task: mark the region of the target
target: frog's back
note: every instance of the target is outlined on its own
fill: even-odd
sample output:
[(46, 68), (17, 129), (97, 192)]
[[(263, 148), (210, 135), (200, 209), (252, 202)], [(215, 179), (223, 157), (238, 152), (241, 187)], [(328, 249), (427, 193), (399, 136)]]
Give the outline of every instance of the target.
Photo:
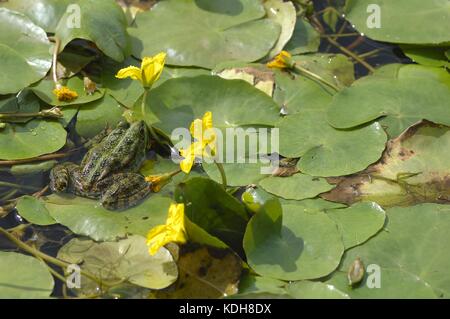
[(140, 121), (132, 124), (131, 126), (125, 123), (121, 123), (106, 137), (98, 144), (92, 147), (86, 155), (82, 163), (82, 170), (81, 175), (83, 187), (87, 189), (93, 186), (94, 183), (116, 172), (123, 171), (137, 171), (145, 158), (147, 139), (147, 130), (144, 122)]

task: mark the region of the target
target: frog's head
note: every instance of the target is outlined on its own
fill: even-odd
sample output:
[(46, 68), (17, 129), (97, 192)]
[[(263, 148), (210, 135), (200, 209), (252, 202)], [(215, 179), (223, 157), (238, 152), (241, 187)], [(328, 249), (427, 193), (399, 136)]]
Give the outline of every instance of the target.
[(143, 120), (139, 120), (141, 121), (134, 122), (129, 126), (128, 133), (129, 135), (139, 139), (142, 140), (143, 144), (142, 144), (144, 148), (148, 145), (149, 135), (147, 126)]

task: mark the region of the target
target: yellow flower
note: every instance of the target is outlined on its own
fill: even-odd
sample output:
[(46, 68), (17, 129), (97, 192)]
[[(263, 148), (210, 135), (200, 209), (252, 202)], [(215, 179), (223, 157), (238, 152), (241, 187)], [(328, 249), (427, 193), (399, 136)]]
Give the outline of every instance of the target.
[(286, 51), (281, 51), (273, 60), (268, 63), (267, 62), (267, 67), (272, 68), (280, 68), (278, 69), (292, 68), (293, 66), (292, 57), (290, 53)]
[(185, 227), (184, 204), (172, 204), (169, 208), (168, 217), (165, 225), (161, 225), (157, 226), (150, 230), (147, 236), (147, 244), (149, 247), (149, 254), (154, 255), (162, 247), (169, 243), (173, 242), (181, 244), (186, 243), (187, 239), (187, 235)]
[[(185, 158), (180, 162), (180, 167), (183, 172), (189, 173), (193, 165), (195, 158), (205, 156), (215, 155), (216, 149), (215, 140), (216, 142), (216, 135), (213, 129), (212, 112), (206, 112), (202, 119), (195, 119), (192, 123), (190, 127), (190, 134), (194, 137), (195, 141), (191, 144), (189, 148), (180, 150), (180, 154)], [(210, 149), (210, 154), (205, 150)]]
[(165, 62), (166, 53), (162, 52), (153, 57), (144, 57), (141, 64), (140, 68), (134, 66), (130, 66), (126, 68), (120, 69), (116, 75), (117, 78), (122, 79), (129, 77), (135, 80), (140, 81), (144, 88), (150, 88), (159, 78), (163, 70)]
[(69, 102), (77, 98), (78, 96), (77, 92), (70, 90), (68, 87), (64, 86), (58, 84), (54, 90), (53, 91), (59, 101)]
[(163, 186), (167, 184), (171, 179), (172, 175), (170, 174), (164, 174), (162, 175), (150, 175), (145, 177), (145, 180), (150, 183), (150, 188), (152, 192), (159, 192)]

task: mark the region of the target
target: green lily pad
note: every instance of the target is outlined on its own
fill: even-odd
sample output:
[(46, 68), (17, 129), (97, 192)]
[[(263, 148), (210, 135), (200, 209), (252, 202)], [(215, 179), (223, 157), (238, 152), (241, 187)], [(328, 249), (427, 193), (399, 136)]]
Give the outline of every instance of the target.
[(334, 209), (342, 208), (346, 208), (347, 206), (343, 204), (329, 201), (325, 200), (321, 198), (315, 198), (313, 199), (306, 199), (298, 201), (299, 200), (290, 200), (280, 199), (280, 203), (283, 205), (295, 205), (301, 211), (305, 213), (312, 213), (326, 211)]
[[(143, 287), (151, 289), (162, 289), (167, 287), (176, 281), (178, 277), (178, 271), (177, 266), (170, 252), (166, 249), (162, 248), (153, 256), (149, 254), (145, 237), (135, 235), (116, 242), (107, 242), (97, 243), (91, 240), (74, 238), (60, 249), (58, 253), (58, 258), (70, 263), (82, 264), (83, 270), (95, 275), (98, 278), (110, 282), (125, 280), (130, 283)], [(84, 284), (82, 281), (81, 285), (83, 288)]]
[[(346, 2), (345, 11), (346, 17), (355, 27), (359, 31), (371, 38), (375, 40), (387, 42), (417, 44), (437, 44), (450, 42), (450, 37), (447, 31), (450, 26), (450, 9), (448, 1), (444, 0), (427, 1), (417, 0), (397, 0), (393, 1), (371, 0), (351, 0)], [(379, 13), (378, 19), (380, 22), (379, 28), (371, 22), (375, 20), (371, 17)], [(414, 25), (418, 25), (423, 26), (420, 28), (410, 28)], [(377, 9), (371, 9), (376, 5)]]
[(408, 127), (418, 121), (425, 119), (441, 124), (450, 125), (450, 110), (447, 105), (450, 98), (450, 89), (446, 86), (450, 78), (449, 74), (442, 81), (432, 74), (433, 71), (427, 71), (428, 68), (415, 66), (412, 72), (402, 72), (403, 67), (398, 71), (395, 78), (375, 76), (365, 77), (357, 81), (350, 87), (338, 93), (329, 107), (328, 114), (328, 121), (335, 128), (351, 128), (374, 120), (384, 116), (380, 122), (384, 126), (391, 137), (396, 137)]
[(340, 234), (334, 222), (324, 212), (306, 213), (294, 205), (283, 205), (282, 211), (280, 204), (275, 199), (266, 203), (263, 209), (254, 215), (248, 224), (244, 239), (244, 249), (247, 257), (247, 261), (254, 271), (260, 275), (283, 280), (298, 280), (319, 278), (327, 275), (337, 268), (344, 250)]
[[(266, 177), (268, 175), (262, 172), (263, 167), (269, 167), (270, 164), (256, 163), (249, 163), (247, 159), (246, 163), (224, 163), (222, 164), (225, 174), (227, 178), (227, 182), (228, 186), (243, 186), (253, 184)], [(202, 165), (203, 168), (210, 178), (219, 183), (222, 183), (220, 172), (215, 164), (203, 162)]]
[(423, 121), (411, 127), (396, 139), (390, 141), (381, 161), (369, 168), (367, 172), (339, 180), (337, 188), (324, 197), (331, 200), (348, 203), (352, 203), (356, 201), (375, 201), (384, 207), (397, 206), (405, 206), (425, 202), (446, 203), (450, 197), (450, 193), (448, 187), (450, 166), (446, 160), (446, 151), (450, 145), (450, 128)]
[(35, 119), (23, 124), (8, 124), (4, 129), (0, 130), (0, 159), (9, 160), (25, 159), (39, 156), (45, 154), (54, 152), (60, 149), (65, 145), (67, 133), (62, 126), (58, 122), (49, 120), (41, 120)]
[(78, 134), (86, 138), (90, 138), (98, 134), (106, 127), (115, 127), (118, 122), (123, 119), (122, 115), (125, 110), (116, 100), (109, 95), (107, 93), (103, 98), (87, 104), (80, 108), (77, 116), (76, 129)]
[(339, 176), (354, 173), (362, 170), (379, 159), (385, 147), (385, 143), (387, 138), (385, 133), (379, 124), (375, 123), (351, 130), (337, 130), (327, 124), (325, 114), (321, 112), (303, 112), (285, 117), (278, 124), (280, 131), (280, 153), (285, 156), (293, 158), (301, 156), (301, 158), (297, 165), (301, 172), (313, 176)]
[(282, 295), (286, 294), (286, 290), (283, 288), (286, 286), (286, 282), (276, 279), (268, 277), (264, 277), (252, 275), (247, 274), (242, 277), (239, 284), (239, 294), (251, 294), (270, 293), (275, 294)]
[(73, 232), (77, 234), (87, 236), (96, 241), (111, 241), (123, 238), (128, 234), (133, 234), (145, 236), (151, 228), (157, 225), (164, 224), (167, 217), (168, 209), (172, 201), (170, 198), (164, 197), (154, 194), (139, 205), (122, 212), (117, 212), (109, 211), (102, 207), (98, 201), (80, 197), (56, 195), (52, 195), (44, 200), (45, 207), (53, 218), (59, 223), (67, 227)]
[(273, 57), (282, 51), (287, 42), (290, 40), (294, 32), (294, 29), (296, 25), (297, 15), (295, 7), (292, 2), (284, 2), (281, 0), (269, 0), (264, 2), (264, 6), (267, 13), (267, 17), (280, 25), (281, 29), (281, 32), (278, 40), (268, 55), (269, 57)]
[(371, 202), (373, 203), (359, 203), (345, 209), (334, 209), (326, 212), (327, 214), (337, 225), (342, 234), (342, 238), (345, 249), (347, 249), (362, 244), (377, 233), (383, 228), (385, 221), (385, 212), (378, 204)]
[[(104, 61), (102, 65), (103, 71), (101, 77), (102, 86), (108, 89), (108, 93), (114, 97), (117, 101), (126, 107), (131, 108), (141, 96), (144, 91), (140, 82), (129, 78), (125, 79), (117, 79), (115, 76), (120, 69), (130, 66), (140, 67), (141, 63), (132, 57), (128, 57), (121, 64), (110, 60)], [(158, 81), (152, 86), (155, 88), (171, 78), (186, 77), (191, 77), (199, 75), (206, 75), (210, 73), (208, 70), (198, 68), (176, 67), (172, 67), (166, 65)]]
[(345, 293), (341, 291), (334, 286), (333, 285), (320, 282), (306, 281), (298, 281), (287, 285), (286, 289), (289, 294), (294, 297), (298, 299), (349, 299), (350, 297)]
[(412, 60), (417, 63), (421, 65), (435, 67), (449, 67), (449, 58), (445, 54), (449, 47), (426, 47), (420, 46), (402, 45), (401, 47), (404, 53)]
[(60, 19), (66, 11), (67, 5), (73, 1), (67, 0), (15, 0), (13, 1), (8, 1), (0, 3), (0, 7), (4, 7), (24, 14), (34, 23), (49, 33), (54, 33), (57, 25)]
[(299, 173), (298, 173), (288, 177), (280, 177), (274, 176), (268, 177), (260, 181), (259, 185), (268, 192), (283, 198), (288, 199), (300, 200), (315, 197), (319, 194), (330, 190), (335, 187), (327, 183), (326, 179), (311, 176)]
[(16, 207), (20, 216), (21, 216), (30, 222), (34, 224), (43, 226), (55, 224), (56, 222), (50, 215), (43, 202), (34, 197), (30, 196), (22, 196), (18, 201)]
[(35, 258), (21, 254), (12, 252), (0, 252), (0, 299), (4, 299), (8, 298), (13, 299), (25, 299), (48, 298), (52, 292), (54, 284), (54, 280), (47, 267), (43, 262)]
[(320, 35), (311, 25), (306, 19), (298, 17), (295, 26), (293, 34), (290, 40), (283, 49), (290, 52), (293, 55), (315, 52), (318, 50), (320, 43)]
[[(61, 50), (74, 39), (83, 39), (94, 42), (99, 49), (106, 55), (119, 62), (123, 61), (129, 54), (130, 48), (130, 43), (129, 36), (126, 29), (127, 25), (127, 21), (124, 13), (120, 7), (115, 1), (111, 0), (95, 1), (97, 0), (78, 0), (73, 4), (77, 6), (78, 10), (67, 10), (56, 27), (55, 34), (61, 41)], [(79, 14), (78, 20), (74, 14)], [(79, 21), (79, 25), (75, 24)]]
[(382, 286), (379, 288), (374, 287), (370, 289), (367, 285), (367, 273), (359, 287), (353, 288), (348, 285), (347, 272), (345, 271), (339, 271), (335, 273), (331, 279), (326, 282), (326, 284), (332, 285), (344, 293), (348, 295), (353, 299), (433, 299), (437, 297), (432, 288), (428, 283), (415, 275), (402, 270), (398, 268), (394, 269), (388, 268), (383, 269), (381, 274)]
[(247, 214), (243, 205), (236, 199), (225, 191), (221, 185), (209, 179), (200, 177), (194, 177), (185, 182), (178, 185), (174, 196), (177, 201), (185, 204), (186, 210), (185, 212), (188, 219), (197, 225), (213, 236), (216, 237), (231, 247), (239, 251), (248, 218)]
[(105, 90), (100, 88), (91, 95), (87, 94), (84, 89), (84, 83), (82, 79), (76, 76), (67, 80), (64, 84), (66, 86), (70, 89), (78, 94), (77, 98), (69, 102), (59, 101), (53, 91), (55, 89), (55, 85), (53, 81), (49, 80), (44, 80), (31, 87), (34, 93), (43, 101), (48, 104), (55, 106), (66, 106), (84, 104), (95, 101), (103, 97)]
[[(369, 265), (374, 264), (380, 267), (380, 288), (369, 288), (365, 283), (355, 290), (355, 294), (363, 297), (404, 298), (429, 298), (437, 296), (448, 298), (450, 294), (450, 284), (446, 275), (450, 265), (450, 260), (447, 255), (449, 239), (450, 209), (449, 205), (427, 204), (423, 204), (404, 208), (396, 207), (387, 210), (388, 221), (383, 231), (363, 245), (353, 248), (347, 252), (340, 269), (346, 271), (356, 257), (360, 257), (367, 269)], [(366, 278), (365, 282), (376, 284), (373, 278)], [(331, 278), (331, 282), (340, 280)], [(335, 285), (340, 289), (344, 285)]]
[(147, 112), (154, 115), (155, 119), (146, 119), (168, 136), (177, 128), (189, 128), (192, 121), (197, 118), (201, 118), (207, 111), (211, 111), (213, 115), (213, 124), (215, 128), (222, 129), (245, 125), (272, 126), (278, 119), (278, 108), (271, 98), (248, 83), (241, 80), (226, 80), (216, 76), (202, 76), (190, 78), (181, 78), (168, 80), (160, 86), (152, 90), (146, 105)]
[(1, 33), (0, 38), (0, 55), (2, 62), (2, 71), (0, 77), (0, 94), (4, 94), (15, 93), (44, 77), (50, 69), (52, 57), (51, 52), (52, 45), (50, 43), (44, 30), (39, 27), (23, 14), (0, 7), (0, 29), (6, 31)]
[[(188, 0), (184, 1), (170, 0), (156, 4), (150, 11), (138, 14), (135, 21), (137, 28), (129, 28), (130, 34), (136, 38), (133, 47), (133, 54), (140, 57), (157, 54), (162, 51), (168, 52), (167, 61), (171, 65), (194, 66), (212, 68), (219, 63), (224, 61), (235, 60), (250, 62), (260, 59), (267, 55), (277, 41), (280, 34), (280, 26), (269, 19), (263, 19), (265, 12), (264, 8), (258, 0), (236, 0), (232, 1), (212, 0)], [(148, 32), (148, 30), (158, 30), (158, 32)]]

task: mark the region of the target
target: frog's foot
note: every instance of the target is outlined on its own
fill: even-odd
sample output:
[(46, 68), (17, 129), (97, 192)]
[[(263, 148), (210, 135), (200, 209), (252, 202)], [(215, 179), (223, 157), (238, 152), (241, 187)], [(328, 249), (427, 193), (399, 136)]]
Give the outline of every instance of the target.
[(65, 192), (70, 191), (69, 189), (71, 184), (71, 180), (73, 176), (74, 172), (75, 172), (79, 169), (78, 165), (70, 162), (66, 162), (55, 166), (50, 173), (50, 189), (54, 192)]
[(151, 191), (150, 185), (143, 176), (135, 173), (119, 173), (113, 175), (110, 177), (103, 180), (98, 183), (97, 187), (101, 188), (103, 183), (105, 187), (100, 200), (104, 207), (109, 210), (122, 210), (136, 205), (149, 195)]

